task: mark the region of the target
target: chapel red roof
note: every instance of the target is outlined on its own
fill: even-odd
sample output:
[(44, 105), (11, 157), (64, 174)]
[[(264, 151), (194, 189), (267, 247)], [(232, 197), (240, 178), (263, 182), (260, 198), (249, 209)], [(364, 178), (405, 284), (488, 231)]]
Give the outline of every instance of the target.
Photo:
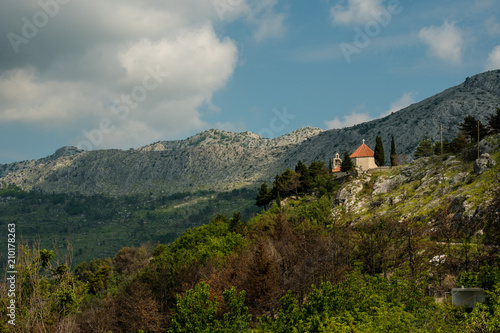
[(363, 157), (374, 157), (374, 151), (370, 149), (367, 145), (363, 143), (350, 157), (352, 158)]

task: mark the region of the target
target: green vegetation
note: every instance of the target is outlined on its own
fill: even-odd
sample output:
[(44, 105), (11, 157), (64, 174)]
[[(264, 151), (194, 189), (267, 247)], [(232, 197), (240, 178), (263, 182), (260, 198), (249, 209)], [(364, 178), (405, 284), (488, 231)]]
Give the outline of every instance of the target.
[[(21, 242), (17, 252), (16, 309), (16, 326), (12, 327), (5, 321), (0, 323), (2, 332), (468, 332), (500, 332), (500, 163), (478, 175), (473, 172), (466, 153), (459, 156), (430, 156), (408, 165), (338, 180), (322, 162), (312, 162), (308, 167), (299, 161), (295, 170), (287, 169), (277, 175), (271, 189), (265, 183), (256, 191), (243, 190), (219, 195), (209, 192), (179, 195), (174, 198), (102, 198), (25, 193), (15, 188), (0, 190), (4, 223), (14, 222), (16, 216), (54, 216), (71, 221), (94, 218), (98, 221), (113, 221), (107, 232), (120, 226), (115, 219), (117, 215), (125, 225), (134, 216), (146, 221), (137, 232), (142, 237), (168, 224), (166, 217), (181, 209), (198, 215), (200, 225), (185, 223), (182, 235), (170, 241), (123, 247), (107, 258), (94, 258), (81, 262), (72, 270), (71, 244), (80, 231), (71, 228), (72, 241), (67, 243), (68, 252), (31, 240)], [(271, 195), (277, 202), (253, 217), (243, 213), (216, 214), (207, 224), (209, 212), (192, 209), (223, 201), (235, 196), (253, 206), (255, 195), (260, 207), (265, 207)], [(483, 287), (488, 295), (487, 301), (473, 309), (453, 306), (446, 294), (452, 287)], [(0, 286), (0, 311), (6, 319), (9, 285), (4, 281)], [(500, 151), (491, 154), (494, 159), (500, 159)]]
[(496, 113), (488, 118), (488, 129), (490, 134), (495, 134), (500, 133), (500, 108), (496, 108)]
[(341, 171), (344, 172), (349, 172), (353, 170), (354, 168), (354, 164), (348, 152), (344, 152), (344, 157), (342, 161), (341, 167)]
[(462, 133), (473, 142), (478, 143), (478, 134), (479, 136), (479, 140), (481, 140), (487, 135), (487, 131), (485, 126), (478, 120), (474, 117), (469, 115), (470, 116), (465, 117), (462, 123), (459, 124), (459, 128)]
[[(39, 244), (21, 247), (18, 260), (19, 292), (17, 331), (128, 332), (308, 332), (492, 332), (500, 330), (500, 271), (499, 250), (500, 183), (491, 183), (491, 175), (500, 172), (499, 166), (479, 176), (469, 175), (471, 182), (453, 190), (468, 193), (481, 190), (482, 207), (475, 221), (454, 213), (456, 203), (445, 199), (433, 209), (426, 208), (434, 198), (418, 196), (421, 190), (439, 191), (440, 184), (424, 185), (426, 177), (415, 178), (385, 194), (373, 195), (374, 183), (381, 179), (397, 175), (402, 169), (383, 170), (355, 181), (366, 182), (357, 200), (366, 200), (367, 211), (347, 211), (344, 206), (332, 206), (332, 199), (327, 195), (318, 197), (323, 177), (329, 177), (321, 163), (310, 163), (306, 179), (315, 190), (297, 195), (293, 190), (283, 206), (276, 205), (249, 220), (236, 213), (229, 217), (219, 214), (207, 224), (187, 230), (172, 243), (121, 248), (112, 259), (97, 259), (80, 263), (72, 272), (68, 271), (68, 263), (53, 251), (41, 249)], [(489, 294), (488, 302), (472, 310), (453, 306), (448, 301), (436, 302), (434, 296), (443, 297), (446, 290), (459, 285), (485, 288)], [(418, 172), (438, 172), (442, 159), (435, 157), (426, 161)], [(391, 204), (389, 198), (402, 194), (407, 197)], [(1, 300), (4, 311), (8, 300), (4, 291)], [(460, 167), (470, 171), (470, 163)], [(8, 331), (7, 323), (1, 329)]]
[(342, 180), (339, 181), (331, 172), (331, 167), (325, 167), (324, 162), (314, 161), (307, 167), (303, 162), (299, 160), (294, 170), (287, 169), (280, 174), (276, 175), (273, 183), (273, 187), (269, 188), (266, 182), (262, 184), (256, 197), (256, 205), (260, 207), (267, 207), (274, 200), (277, 202), (292, 196), (298, 200), (300, 196), (309, 195), (313, 195), (319, 197), (326, 195), (331, 195), (335, 188), (337, 188)]
[(416, 149), (415, 156), (417, 158), (423, 157), (427, 157), (433, 155), (432, 143), (430, 139), (426, 136), (425, 138), (420, 141)]
[[(17, 238), (31, 244), (40, 241), (42, 248), (57, 249), (60, 257), (68, 255), (68, 265), (73, 268), (82, 261), (111, 257), (124, 246), (138, 246), (148, 242), (152, 244), (173, 242), (187, 229), (205, 224), (207, 220), (219, 213), (231, 214), (235, 211), (240, 211), (243, 218), (248, 219), (260, 210), (254, 206), (255, 188), (243, 188), (227, 192), (201, 191), (194, 193), (178, 193), (167, 196), (143, 195), (133, 195), (121, 197), (110, 197), (99, 195), (90, 196), (63, 194), (42, 194), (34, 192), (25, 192), (15, 187), (0, 189), (0, 227), (5, 229), (8, 223), (16, 223)], [(0, 267), (1, 272), (6, 263), (2, 260)]]
[(395, 143), (394, 136), (392, 136), (391, 139), (391, 146), (390, 159), (391, 167), (397, 166), (399, 164), (398, 161), (398, 155), (397, 155)]
[[(73, 332), (111, 331), (116, 332), (158, 331), (179, 332), (233, 332), (254, 330), (258, 332), (370, 332), (379, 331), (412, 332), (498, 330), (500, 323), (499, 313), (500, 269), (496, 248), (499, 244), (487, 234), (475, 246), (482, 245), (482, 251), (472, 253), (467, 259), (460, 244), (463, 232), (450, 224), (445, 211), (438, 211), (434, 214), (437, 224), (430, 230), (417, 219), (401, 222), (393, 215), (353, 225), (353, 215), (331, 216), (331, 199), (326, 196), (317, 199), (306, 196), (281, 207), (276, 206), (245, 223), (236, 215), (231, 218), (219, 215), (207, 225), (188, 230), (170, 245), (157, 245), (152, 252), (147, 246), (121, 249), (113, 259), (94, 260), (77, 266), (73, 273), (68, 272), (65, 264), (52, 266), (55, 252), (22, 247), (18, 261), (20, 296), (18, 325), (20, 331), (56, 331), (68, 326)], [(431, 290), (459, 285), (482, 287), (491, 292), (488, 302), (472, 311), (433, 301)], [(498, 190), (486, 210), (486, 223), (498, 223), (500, 194)], [(437, 265), (433, 258), (444, 251), (448, 257)], [(470, 266), (467, 271), (462, 270), (466, 260)], [(450, 276), (456, 276), (456, 281), (450, 283)]]
[(261, 186), (259, 190), (259, 192), (256, 198), (256, 205), (260, 207), (263, 206), (267, 209), (267, 207), (272, 200), (273, 200), (272, 189), (268, 187), (266, 182), (264, 182)]
[(376, 144), (374, 152), (374, 156), (375, 162), (377, 165), (378, 166), (384, 166), (385, 164), (385, 154), (383, 144), (381, 137), (377, 135), (376, 138)]
[(459, 131), (451, 142), (444, 140), (441, 144), (441, 141), (432, 142), (427, 136), (419, 142), (415, 154), (414, 154), (416, 158), (433, 156), (431, 155), (452, 154), (461, 155), (462, 158), (471, 161), (475, 159), (477, 155), (477, 147), (478, 133), (480, 141), (489, 134), (496, 134), (495, 123), (496, 125), (497, 117), (500, 119), (500, 111), (497, 111), (497, 114), (491, 116), (489, 124), (487, 128), (479, 121), (472, 116), (468, 116), (464, 118), (463, 123), (459, 124)]

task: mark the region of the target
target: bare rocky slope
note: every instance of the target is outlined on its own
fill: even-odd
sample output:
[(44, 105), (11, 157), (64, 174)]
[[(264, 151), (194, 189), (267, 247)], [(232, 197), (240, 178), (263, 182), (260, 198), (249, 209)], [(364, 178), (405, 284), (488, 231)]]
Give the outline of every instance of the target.
[(484, 122), (500, 105), (500, 70), (483, 73), (467, 79), (461, 84), (385, 117), (348, 128), (325, 131), (317, 128), (303, 128), (275, 139), (267, 139), (250, 132), (234, 133), (217, 130), (208, 130), (184, 140), (158, 142), (135, 150), (110, 150), (82, 151), (72, 147), (63, 147), (50, 156), (42, 159), (0, 165), (0, 188), (13, 184), (25, 189), (43, 192), (122, 195), (126, 194), (157, 193), (169, 194), (181, 192), (211, 189), (223, 191), (255, 184), (264, 180), (271, 180), (273, 176), (287, 167), (293, 167), (299, 159), (307, 163), (316, 160), (327, 161), (337, 152), (354, 151), (364, 138), (373, 149), (376, 135), (381, 135), (388, 154), (391, 134), (395, 137), (398, 153), (411, 156), (420, 140), (426, 135), (436, 141), (439, 137), (439, 127), (443, 123), (445, 139), (451, 139), (457, 133), (457, 125), (468, 115), (472, 115)]

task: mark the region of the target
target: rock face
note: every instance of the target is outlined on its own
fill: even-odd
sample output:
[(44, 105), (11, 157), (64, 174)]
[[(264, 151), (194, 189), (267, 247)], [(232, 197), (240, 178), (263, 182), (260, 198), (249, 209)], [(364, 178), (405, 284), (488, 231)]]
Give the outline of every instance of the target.
[(383, 177), (379, 178), (375, 183), (373, 187), (373, 194), (375, 195), (389, 192), (396, 188), (403, 183), (407, 178), (402, 175), (398, 175), (387, 179)]
[(492, 152), (500, 150), (500, 134), (496, 134), (496, 135), (489, 136), (480, 141), (480, 151), (483, 153), (492, 153)]
[[(347, 211), (350, 211), (363, 204), (363, 202), (359, 202), (356, 198), (357, 194), (363, 190), (363, 183), (359, 180), (354, 180), (342, 189), (338, 194), (336, 200), (337, 203), (346, 207)], [(357, 203), (356, 207), (353, 206)]]
[(488, 153), (485, 153), (480, 156), (480, 158), (475, 161), (473, 167), (474, 167), (474, 171), (476, 174), (480, 174), (492, 167), (496, 165), (496, 161), (494, 161)]
[(35, 161), (26, 161), (0, 167), (3, 172), (0, 179), (0, 185), (15, 184), (25, 189), (45, 192), (66, 193), (78, 192), (84, 194), (104, 193), (114, 195), (149, 193), (167, 194), (207, 189), (228, 190), (264, 180), (270, 180), (277, 173), (282, 171), (283, 165), (293, 165), (297, 162), (288, 160), (289, 154), (303, 142), (312, 136), (318, 135), (323, 130), (315, 128), (304, 128), (275, 139), (267, 139), (251, 132), (234, 133), (217, 130), (209, 130), (195, 135), (185, 140), (158, 142), (132, 151), (113, 150), (80, 151), (73, 147), (60, 148), (54, 155)]
[[(421, 139), (426, 135), (433, 140), (438, 140), (440, 123), (445, 127), (444, 138), (450, 140), (456, 135), (458, 125), (466, 115), (472, 115), (485, 123), (488, 115), (494, 114), (500, 102), (500, 70), (488, 72), (471, 77), (461, 84), (385, 117), (351, 127), (326, 131), (312, 127), (303, 128), (275, 139), (267, 139), (250, 132), (234, 133), (217, 130), (210, 130), (195, 135), (185, 140), (157, 142), (139, 149), (126, 151), (114, 150), (81, 151), (73, 147), (63, 147), (51, 156), (38, 160), (18, 162), (0, 166), (0, 187), (14, 184), (24, 189), (46, 192), (79, 192), (83, 194), (93, 194), (100, 193), (114, 195), (142, 193), (161, 193), (166, 194), (207, 189), (226, 190), (272, 180), (275, 175), (288, 167), (293, 168), (299, 159), (308, 164), (312, 161), (327, 161), (337, 153), (353, 152), (365, 138), (369, 146), (374, 149), (376, 135), (381, 136), (388, 152), (391, 135), (395, 138), (397, 153), (410, 157)], [(409, 169), (400, 171), (407, 177), (418, 178), (426, 175), (416, 175)]]

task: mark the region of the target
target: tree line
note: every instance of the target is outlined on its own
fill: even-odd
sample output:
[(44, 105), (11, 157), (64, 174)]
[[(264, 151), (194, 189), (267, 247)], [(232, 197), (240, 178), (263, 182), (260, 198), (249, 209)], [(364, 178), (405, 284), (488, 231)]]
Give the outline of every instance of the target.
[(450, 141), (443, 140), (442, 146), (440, 141), (433, 142), (426, 136), (419, 142), (414, 155), (417, 158), (437, 155), (450, 153), (455, 154), (461, 154), (471, 145), (478, 144), (478, 140), (480, 141), (487, 136), (500, 133), (500, 108), (497, 108), (496, 113), (488, 117), (488, 123), (485, 125), (473, 116), (469, 115), (465, 117), (463, 121), (458, 126), (459, 130), (454, 138)]
[(265, 209), (274, 199), (279, 204), (281, 200), (291, 196), (298, 198), (306, 194), (314, 194), (319, 197), (328, 193), (332, 193), (335, 187), (338, 186), (338, 182), (331, 172), (331, 167), (327, 168), (324, 162), (318, 161), (312, 161), (308, 167), (300, 160), (299, 160), (294, 170), (288, 168), (280, 174), (276, 175), (270, 188), (265, 181), (260, 187), (256, 199), (256, 205), (260, 207), (264, 205)]

